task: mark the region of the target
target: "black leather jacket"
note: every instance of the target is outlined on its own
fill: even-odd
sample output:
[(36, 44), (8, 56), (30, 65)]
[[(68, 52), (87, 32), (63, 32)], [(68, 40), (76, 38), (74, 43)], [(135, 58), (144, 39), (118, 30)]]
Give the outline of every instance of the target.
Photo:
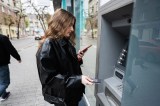
[(49, 39), (46, 39), (42, 46), (38, 51), (36, 55), (37, 59), (37, 64), (40, 80), (42, 84), (42, 90), (44, 98), (44, 99), (52, 104), (63, 104), (63, 102), (68, 101), (79, 101), (83, 95), (84, 91), (84, 86), (81, 82), (81, 77), (82, 73), (81, 71), (80, 64), (78, 61), (76, 51), (75, 49), (68, 40), (64, 38), (65, 39), (54, 40), (47, 38)]
[(14, 47), (10, 41), (8, 37), (0, 34), (0, 66), (6, 65), (10, 63), (10, 55), (14, 57), (15, 59), (20, 60), (21, 60), (20, 56), (17, 51)]

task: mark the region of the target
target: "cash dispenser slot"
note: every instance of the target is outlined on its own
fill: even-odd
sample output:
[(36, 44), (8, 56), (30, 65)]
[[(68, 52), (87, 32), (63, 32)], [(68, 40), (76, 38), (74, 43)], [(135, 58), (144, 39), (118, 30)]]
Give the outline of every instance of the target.
[(123, 90), (122, 85), (122, 81), (121, 81), (115, 77), (110, 77), (112, 78), (105, 79), (104, 83), (105, 81), (105, 93), (106, 97), (109, 97), (116, 100), (114, 101), (118, 104), (120, 104), (121, 99), (122, 95), (122, 88)]
[(115, 74), (116, 76), (122, 80), (123, 79), (123, 75), (120, 73), (116, 71)]

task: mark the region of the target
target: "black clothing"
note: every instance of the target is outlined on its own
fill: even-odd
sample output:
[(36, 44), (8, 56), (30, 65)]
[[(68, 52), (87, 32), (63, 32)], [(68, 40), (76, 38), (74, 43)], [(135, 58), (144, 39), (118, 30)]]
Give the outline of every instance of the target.
[[(38, 51), (36, 55), (37, 59), (37, 66), (41, 83), (42, 83), (42, 90), (44, 97), (45, 100), (52, 104), (63, 104), (64, 102), (66, 103), (69, 101), (74, 101), (74, 103), (78, 103), (83, 95), (84, 91), (84, 86), (81, 82), (81, 76), (82, 74), (80, 66), (80, 62), (78, 62), (78, 60), (75, 48), (72, 45), (68, 40), (64, 38), (62, 39), (57, 40), (53, 40), (48, 38), (49, 39), (46, 39), (42, 46)], [(69, 106), (68, 103), (67, 106)]]
[(20, 60), (21, 60), (20, 56), (16, 50), (11, 43), (8, 37), (0, 34), (0, 66), (2, 66), (6, 65), (10, 63), (10, 55), (12, 55), (15, 59)]

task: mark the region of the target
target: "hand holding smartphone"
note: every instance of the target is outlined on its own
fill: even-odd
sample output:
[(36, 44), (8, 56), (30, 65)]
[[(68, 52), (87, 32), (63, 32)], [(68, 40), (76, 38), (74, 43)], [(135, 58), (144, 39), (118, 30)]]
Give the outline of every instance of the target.
[(78, 57), (78, 61), (82, 60), (82, 58), (84, 54), (88, 49), (88, 48), (92, 46), (93, 45), (90, 45), (88, 46), (82, 50), (79, 51), (77, 57)]
[(88, 49), (89, 48), (93, 45), (90, 45), (88, 46), (82, 50), (79, 52), (81, 52), (85, 53)]

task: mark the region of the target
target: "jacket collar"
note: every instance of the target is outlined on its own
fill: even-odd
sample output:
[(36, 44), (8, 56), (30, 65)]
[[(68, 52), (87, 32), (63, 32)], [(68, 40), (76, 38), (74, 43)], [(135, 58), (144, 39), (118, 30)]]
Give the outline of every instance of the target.
[(64, 50), (64, 46), (67, 45), (68, 45), (69, 49), (69, 53), (75, 58), (76, 58), (73, 53), (72, 48), (71, 50), (72, 46), (70, 45), (72, 45), (68, 39), (64, 38), (60, 39), (58, 40), (60, 41), (58, 41), (61, 47), (63, 48), (62, 51), (66, 54), (65, 50)]
[(59, 42), (62, 47), (68, 44), (70, 44), (70, 41), (68, 39), (64, 38), (60, 39), (59, 38)]

